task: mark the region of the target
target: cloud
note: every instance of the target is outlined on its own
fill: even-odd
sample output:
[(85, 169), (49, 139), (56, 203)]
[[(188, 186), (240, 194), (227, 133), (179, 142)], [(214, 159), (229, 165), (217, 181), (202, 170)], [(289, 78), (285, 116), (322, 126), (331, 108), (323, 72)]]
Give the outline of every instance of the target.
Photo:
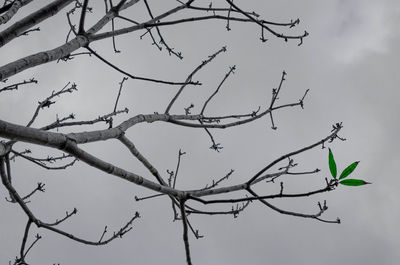
[(325, 37), (329, 43), (328, 47), (328, 51), (335, 60), (344, 63), (349, 63), (357, 61), (371, 53), (384, 53), (388, 50), (390, 38), (397, 32), (395, 27), (400, 8), (396, 8), (396, 4), (387, 4), (391, 1), (363, 1), (359, 0), (349, 1), (339, 0), (335, 3), (330, 5), (331, 11), (329, 17), (321, 18), (322, 24), (319, 33)]

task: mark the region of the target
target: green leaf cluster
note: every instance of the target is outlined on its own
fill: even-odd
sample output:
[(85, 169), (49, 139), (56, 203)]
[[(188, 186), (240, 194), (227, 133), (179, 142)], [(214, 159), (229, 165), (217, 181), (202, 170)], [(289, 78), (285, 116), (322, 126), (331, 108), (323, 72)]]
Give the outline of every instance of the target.
[(347, 177), (354, 171), (357, 166), (359, 162), (360, 161), (357, 161), (351, 164), (344, 169), (340, 175), (338, 179), (337, 176), (337, 169), (336, 162), (335, 162), (333, 154), (330, 148), (329, 149), (329, 167), (332, 177), (336, 180), (338, 180), (338, 183), (343, 185), (350, 186), (359, 186), (369, 184), (371, 183), (358, 179), (344, 179)]

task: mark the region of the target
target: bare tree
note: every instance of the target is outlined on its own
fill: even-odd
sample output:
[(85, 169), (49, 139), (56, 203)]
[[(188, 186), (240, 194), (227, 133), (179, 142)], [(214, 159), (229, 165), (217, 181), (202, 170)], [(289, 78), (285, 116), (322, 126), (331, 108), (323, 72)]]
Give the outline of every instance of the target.
[[(134, 221), (141, 216), (137, 212), (118, 230), (109, 235), (106, 227), (98, 239), (84, 239), (60, 228), (60, 224), (77, 214), (77, 209), (67, 211), (64, 217), (48, 223), (30, 208), (28, 203), (36, 193), (45, 191), (43, 183), (38, 183), (29, 194), (23, 194), (14, 186), (13, 181), (18, 175), (13, 174), (13, 170), (22, 159), (47, 170), (64, 170), (78, 163), (84, 163), (91, 167), (151, 191), (153, 195), (135, 198), (140, 201), (161, 196), (170, 201), (174, 220), (181, 220), (183, 229), (183, 239), (187, 265), (192, 263), (189, 237), (202, 237), (190, 221), (197, 215), (231, 215), (236, 217), (250, 206), (252, 202), (259, 202), (267, 208), (285, 215), (307, 218), (329, 223), (339, 223), (340, 219), (326, 220), (321, 217), (328, 208), (326, 202), (320, 203), (314, 213), (295, 212), (280, 208), (271, 203), (271, 199), (288, 198), (296, 199), (334, 190), (339, 183), (336, 178), (326, 179), (320, 189), (292, 193), (286, 192), (282, 181), (278, 192), (265, 194), (254, 191), (256, 186), (268, 185), (286, 175), (315, 174), (321, 170), (296, 171), (294, 157), (317, 147), (323, 148), (326, 143), (336, 139), (345, 140), (338, 135), (342, 127), (341, 123), (334, 124), (331, 131), (314, 142), (277, 158), (258, 170), (257, 174), (249, 175), (245, 182), (229, 184), (234, 169), (204, 186), (189, 190), (178, 189), (177, 182), (181, 159), (185, 152), (178, 150), (176, 169), (163, 173), (155, 167), (151, 158), (144, 156), (136, 146), (129, 133), (130, 129), (139, 124), (156, 122), (203, 130), (210, 141), (210, 149), (220, 153), (222, 146), (213, 135), (214, 131), (245, 125), (263, 118), (270, 119), (272, 129), (276, 129), (274, 114), (282, 109), (296, 107), (303, 108), (308, 89), (295, 102), (281, 103), (280, 94), (287, 76), (286, 71), (282, 72), (278, 86), (272, 90), (268, 105), (256, 107), (247, 113), (235, 113), (233, 109), (229, 115), (207, 114), (207, 108), (228, 79), (236, 70), (236, 66), (231, 66), (214, 91), (198, 109), (192, 103), (182, 110), (176, 111), (174, 107), (186, 87), (200, 86), (202, 82), (195, 80), (195, 75), (228, 49), (225, 47), (218, 49), (202, 61), (183, 80), (166, 80), (157, 77), (157, 73), (150, 77), (137, 75), (112, 62), (92, 47), (94, 43), (106, 39), (112, 42), (114, 52), (119, 54), (117, 36), (140, 32), (140, 38), (149, 38), (156, 49), (182, 60), (183, 54), (168, 43), (163, 29), (207, 20), (225, 22), (226, 30), (230, 31), (234, 23), (244, 23), (260, 29), (260, 41), (267, 42), (268, 38), (275, 38), (301, 45), (308, 35), (307, 31), (297, 31), (300, 19), (293, 19), (283, 23), (266, 20), (254, 11), (249, 11), (233, 0), (217, 1), (206, 4), (202, 1), (172, 1), (169, 9), (162, 11), (155, 10), (156, 3), (148, 0), (93, 1), (83, 0), (56, 0), (14, 22), (14, 18), (31, 0), (6, 0), (0, 11), (0, 23), (4, 24), (0, 34), (0, 46), (13, 45), (12, 41), (25, 35), (27, 41), (33, 39), (40, 23), (54, 16), (65, 16), (69, 26), (65, 43), (52, 49), (28, 55), (0, 66), (0, 79), (3, 83), (0, 93), (5, 94), (20, 88), (38, 84), (38, 79), (16, 80), (21, 72), (40, 65), (51, 64), (57, 68), (56, 62), (75, 60), (89, 56), (97, 59), (109, 66), (109, 71), (116, 71), (122, 74), (116, 99), (112, 99), (114, 108), (108, 114), (99, 109), (99, 116), (93, 119), (76, 121), (74, 113), (47, 124), (39, 124), (38, 119), (41, 112), (52, 107), (56, 99), (77, 90), (77, 85), (72, 81), (60, 89), (52, 91), (47, 97), (38, 102), (36, 109), (27, 123), (16, 124), (0, 119), (0, 136), (5, 140), (0, 143), (0, 173), (3, 185), (9, 193), (7, 200), (21, 208), (27, 217), (27, 221), (18, 256), (12, 264), (27, 264), (27, 257), (31, 248), (41, 239), (40, 234), (31, 239), (31, 225), (59, 234), (79, 243), (91, 245), (104, 245), (124, 235), (132, 229)], [(158, 85), (168, 85), (176, 88), (176, 92), (162, 112), (147, 113), (128, 116), (128, 108), (120, 108), (119, 101), (123, 96), (124, 82), (129, 79), (140, 80)], [(121, 148), (125, 148), (148, 169), (148, 175), (140, 175), (101, 159), (81, 148), (84, 143), (97, 143), (114, 139), (119, 141)], [(28, 148), (24, 148), (25, 143), (58, 150), (59, 155), (43, 157), (35, 156)], [(143, 14), (136, 18), (129, 11), (135, 8)], [(89, 131), (79, 131), (82, 125), (91, 126)], [(11, 78), (17, 82), (10, 84), (5, 82)], [(90, 19), (101, 16), (93, 24)], [(215, 205), (225, 208), (216, 210)], [(105, 124), (103, 128), (98, 130), (100, 124)]]

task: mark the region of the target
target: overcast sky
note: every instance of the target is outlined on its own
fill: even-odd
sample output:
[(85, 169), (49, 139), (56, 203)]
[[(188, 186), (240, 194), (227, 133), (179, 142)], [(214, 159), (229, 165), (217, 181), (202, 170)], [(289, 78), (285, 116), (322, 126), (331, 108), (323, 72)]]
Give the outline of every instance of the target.
[[(271, 89), (278, 86), (283, 69), (288, 74), (279, 99), (281, 104), (295, 102), (309, 89), (304, 110), (293, 108), (276, 112), (274, 117), (278, 130), (272, 130), (269, 118), (264, 118), (247, 126), (214, 132), (214, 138), (225, 148), (219, 153), (209, 150), (210, 141), (205, 131), (160, 124), (139, 125), (129, 130), (128, 135), (145, 156), (149, 158), (165, 177), (167, 168), (174, 171), (179, 148), (187, 153), (182, 159), (177, 187), (183, 189), (200, 188), (234, 169), (235, 173), (225, 185), (243, 182), (270, 162), (284, 154), (315, 142), (328, 135), (334, 122), (343, 122), (344, 127), (340, 134), (347, 141), (328, 144), (335, 156), (339, 171), (354, 161), (361, 161), (352, 176), (374, 184), (356, 188), (340, 186), (333, 192), (305, 199), (272, 201), (278, 206), (288, 210), (309, 213), (318, 211), (317, 202), (326, 199), (329, 209), (322, 217), (329, 220), (342, 219), (340, 225), (281, 215), (254, 202), (236, 220), (231, 216), (190, 216), (192, 223), (204, 237), (198, 241), (190, 234), (193, 264), (286, 264), (332, 264), (395, 265), (399, 262), (400, 182), (397, 168), (400, 163), (398, 132), (400, 128), (399, 88), (400, 4), (395, 0), (368, 1), (352, 0), (256, 1), (234, 1), (248, 10), (254, 10), (267, 20), (282, 21), (299, 18), (301, 22), (292, 32), (301, 33), (306, 29), (310, 34), (299, 48), (296, 41), (285, 42), (268, 35), (266, 44), (259, 41), (260, 29), (254, 25), (231, 23), (232, 31), (226, 32), (224, 21), (211, 21), (163, 29), (164, 37), (171, 46), (183, 53), (183, 61), (158, 51), (147, 36), (140, 40), (141, 33), (118, 37), (116, 44), (122, 53), (113, 55), (111, 39), (94, 43), (91, 47), (131, 74), (173, 80), (183, 80), (202, 60), (226, 44), (228, 50), (194, 78), (204, 84), (200, 87), (188, 87), (171, 112), (184, 114), (183, 108), (193, 103), (195, 114), (232, 65), (236, 65), (237, 71), (225, 84), (208, 109), (208, 115), (249, 112), (270, 103)], [(163, 197), (136, 203), (133, 196), (145, 196), (153, 193), (103, 173), (80, 162), (63, 172), (49, 172), (18, 159), (13, 168), (15, 185), (23, 194), (29, 192), (38, 181), (46, 183), (46, 192), (35, 196), (29, 206), (45, 221), (52, 221), (76, 207), (79, 213), (60, 227), (86, 239), (98, 240), (105, 224), (110, 232), (125, 224), (136, 210), (143, 216), (134, 223), (133, 230), (121, 238), (104, 247), (85, 246), (46, 231), (33, 229), (29, 243), (37, 232), (44, 237), (31, 251), (28, 258), (29, 264), (185, 264), (181, 222), (173, 222), (170, 201)], [(69, 62), (52, 63), (26, 71), (15, 77), (9, 82), (36, 77), (40, 84), (24, 87), (13, 93), (2, 93), (0, 99), (0, 119), (24, 125), (29, 120), (38, 102), (68, 82), (76, 82), (78, 91), (61, 98), (39, 118), (37, 127), (72, 112), (80, 119), (90, 119), (112, 111), (122, 76), (92, 57), (81, 56)], [(65, 15), (61, 14), (39, 25), (41, 30), (13, 41), (0, 50), (1, 65), (31, 53), (56, 47), (64, 42), (68, 27)], [(136, 114), (163, 112), (177, 88), (128, 79), (124, 86), (119, 106), (130, 108), (129, 114), (115, 119), (117, 123)], [(0, 199), (0, 263), (6, 264), (18, 254), (26, 218), (19, 208)], [(324, 186), (328, 172), (328, 149), (317, 148), (295, 158), (299, 170), (322, 169), (319, 174), (304, 176), (287, 176), (282, 179), (287, 192), (301, 192)], [(116, 140), (83, 146), (89, 151), (110, 162), (147, 177), (152, 177)], [(17, 19), (50, 1), (35, 1), (21, 11)], [(94, 22), (104, 11), (102, 3), (94, 6), (94, 15), (88, 18)], [(160, 7), (153, 3), (155, 13), (175, 5), (175, 1), (165, 1)], [(145, 9), (140, 5), (122, 14), (133, 17)], [(38, 155), (57, 152), (29, 146)], [(279, 182), (270, 186), (267, 191), (279, 191)], [(5, 188), (0, 188), (0, 197), (8, 196)], [(24, 150), (27, 146), (19, 143), (15, 149)], [(86, 127), (74, 130), (90, 130)]]

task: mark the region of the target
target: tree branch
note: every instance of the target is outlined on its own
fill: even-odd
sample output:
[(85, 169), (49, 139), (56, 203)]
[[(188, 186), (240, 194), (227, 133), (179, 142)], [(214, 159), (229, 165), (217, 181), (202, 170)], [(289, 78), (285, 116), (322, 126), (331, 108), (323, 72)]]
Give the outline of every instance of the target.
[(192, 264), (191, 259), (190, 248), (188, 236), (188, 223), (185, 208), (185, 200), (181, 200), (180, 203), (180, 209), (182, 218), (183, 230), (183, 240), (185, 248), (186, 257), (186, 261), (188, 265), (190, 265)]
[[(7, 23), (18, 11), (20, 8), (26, 5), (32, 1), (33, 0), (16, 0), (11, 3), (1, 8), (5, 10), (5, 12), (4, 14), (0, 16), (0, 25), (3, 24)], [(0, 11), (0, 15), (2, 13), (4, 13)]]
[[(0, 33), (0, 47), (1, 47), (20, 35), (27, 30), (43, 21), (48, 18), (55, 15), (66, 6), (76, 0), (56, 0), (37, 11), (25, 17), (16, 23), (1, 32)], [(4, 79), (0, 74), (0, 80)]]

